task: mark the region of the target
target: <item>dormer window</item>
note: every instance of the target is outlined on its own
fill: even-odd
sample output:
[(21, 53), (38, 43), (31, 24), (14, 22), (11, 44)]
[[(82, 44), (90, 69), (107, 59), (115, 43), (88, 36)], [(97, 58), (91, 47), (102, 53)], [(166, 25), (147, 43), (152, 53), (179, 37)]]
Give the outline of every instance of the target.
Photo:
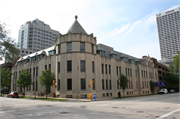
[(110, 54), (110, 57), (117, 59), (117, 55), (115, 54)]
[(99, 50), (96, 52), (101, 55), (100, 56), (106, 57), (105, 56), (105, 51)]
[(51, 50), (53, 51), (49, 51), (49, 55), (54, 55), (55, 54), (55, 50)]

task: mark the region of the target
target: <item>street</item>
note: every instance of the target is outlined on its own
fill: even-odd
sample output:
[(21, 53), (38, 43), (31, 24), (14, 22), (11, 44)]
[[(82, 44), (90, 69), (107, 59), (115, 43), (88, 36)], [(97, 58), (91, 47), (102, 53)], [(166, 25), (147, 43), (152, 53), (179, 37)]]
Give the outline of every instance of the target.
[(179, 93), (173, 93), (175, 94), (156, 95), (137, 97), (118, 99), (103, 101), (82, 102), (70, 101), (61, 102), (45, 101), (29, 99), (12, 98), (0, 97), (0, 119), (26, 119), (30, 118), (37, 119), (102, 119), (100, 118), (107, 119), (157, 119), (155, 118), (160, 119), (164, 118), (163, 116), (164, 114), (166, 119), (179, 119), (180, 117), (180, 110), (176, 110), (180, 108), (179, 97)]

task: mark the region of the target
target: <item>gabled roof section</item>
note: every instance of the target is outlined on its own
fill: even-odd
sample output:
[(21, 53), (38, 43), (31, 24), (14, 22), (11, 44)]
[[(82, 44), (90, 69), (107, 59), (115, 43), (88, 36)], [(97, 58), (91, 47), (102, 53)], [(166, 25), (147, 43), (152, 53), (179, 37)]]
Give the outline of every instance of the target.
[(69, 32), (70, 31), (72, 33), (82, 33), (83, 31), (84, 34), (88, 34), (86, 32), (77, 20), (77, 16), (75, 16), (75, 21), (74, 22), (68, 31)]

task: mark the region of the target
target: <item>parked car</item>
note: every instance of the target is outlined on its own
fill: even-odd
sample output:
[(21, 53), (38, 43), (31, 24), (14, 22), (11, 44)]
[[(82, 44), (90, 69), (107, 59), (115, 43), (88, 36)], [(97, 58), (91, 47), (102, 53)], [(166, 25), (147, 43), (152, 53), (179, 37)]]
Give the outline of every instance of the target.
[(161, 89), (159, 92), (159, 94), (167, 94), (168, 92), (168, 90), (166, 89)]
[(19, 94), (15, 92), (12, 92), (8, 94), (7, 97), (9, 97), (14, 98), (14, 97), (18, 98), (19, 96)]
[(168, 92), (171, 93), (175, 93), (175, 91), (176, 90), (172, 89)]

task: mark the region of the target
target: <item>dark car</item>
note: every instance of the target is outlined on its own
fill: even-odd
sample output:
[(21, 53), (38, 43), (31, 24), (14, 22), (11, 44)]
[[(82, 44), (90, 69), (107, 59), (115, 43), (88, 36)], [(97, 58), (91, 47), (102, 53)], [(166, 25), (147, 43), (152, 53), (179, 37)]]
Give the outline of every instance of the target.
[(175, 93), (175, 91), (176, 90), (172, 89), (168, 92), (171, 93)]
[(7, 97), (9, 97), (14, 98), (14, 97), (18, 98), (19, 96), (19, 94), (15, 92), (12, 92), (8, 94)]

